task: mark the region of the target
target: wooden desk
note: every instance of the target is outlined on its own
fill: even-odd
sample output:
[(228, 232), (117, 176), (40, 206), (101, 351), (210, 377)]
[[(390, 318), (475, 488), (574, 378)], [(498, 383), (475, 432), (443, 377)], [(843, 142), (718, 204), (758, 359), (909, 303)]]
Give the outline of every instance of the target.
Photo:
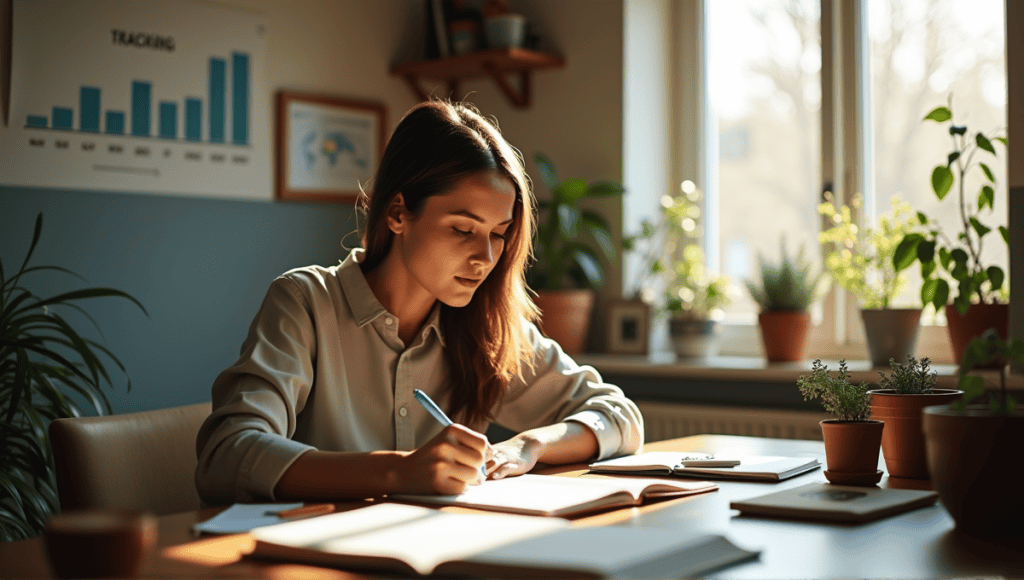
[[(721, 481), (717, 492), (602, 513), (574, 520), (575, 526), (620, 525), (675, 529), (689, 533), (702, 531), (722, 533), (739, 546), (761, 550), (760, 559), (726, 568), (712, 575), (717, 578), (927, 578), (961, 576), (997, 576), (1024, 577), (1024, 538), (996, 541), (966, 537), (954, 531), (953, 521), (940, 504), (863, 525), (842, 525), (744, 517), (728, 507), (730, 501), (825, 479), (821, 469), (775, 484)], [(158, 555), (146, 564), (142, 577), (153, 578), (185, 577), (218, 579), (237, 578), (366, 578), (349, 572), (298, 565), (257, 562), (241, 558), (253, 545), (248, 535), (194, 538), (189, 535), (190, 525), (214, 515), (216, 509), (160, 517)], [(711, 435), (703, 435), (647, 444), (646, 450), (688, 450), (816, 457), (824, 464), (822, 442)], [(41, 537), (0, 545), (0, 578), (49, 578)], [(539, 472), (578, 477), (585, 472), (583, 466), (572, 466), (577, 469), (549, 468)], [(890, 486), (886, 476), (879, 485)], [(357, 505), (348, 502), (338, 508)], [(880, 456), (879, 467), (885, 469)]]

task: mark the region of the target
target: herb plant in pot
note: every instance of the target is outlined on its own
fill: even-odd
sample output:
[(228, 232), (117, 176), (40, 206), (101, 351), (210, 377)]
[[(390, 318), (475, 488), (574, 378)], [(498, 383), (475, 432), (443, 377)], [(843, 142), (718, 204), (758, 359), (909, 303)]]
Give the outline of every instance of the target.
[(746, 284), (752, 297), (760, 307), (759, 322), (765, 355), (769, 362), (791, 362), (803, 359), (807, 335), (811, 320), (809, 308), (818, 298), (824, 288), (822, 272), (813, 273), (811, 264), (805, 260), (802, 246), (795, 257), (789, 257), (784, 241), (781, 246), (781, 261), (777, 264), (770, 263), (759, 254), (760, 274), (760, 286), (748, 280)]
[[(951, 107), (936, 107), (924, 119), (947, 124), (953, 147), (945, 162), (935, 167), (931, 176), (932, 189), (939, 200), (950, 198), (956, 202), (959, 211), (958, 232), (954, 235), (944, 231), (937, 221), (930, 221), (923, 213), (918, 212), (922, 230), (906, 234), (894, 253), (893, 262), (897, 272), (920, 262), (922, 279), (921, 299), (924, 305), (933, 304), (936, 310), (944, 307), (955, 360), (962, 360), (968, 343), (987, 329), (993, 328), (1004, 341), (1008, 335), (1008, 290), (1004, 288), (1005, 272), (996, 265), (984, 265), (982, 252), (986, 240), (1009, 244), (1009, 230), (999, 225), (998, 235), (980, 219), (993, 211), (997, 178), (986, 162), (974, 159), (981, 151), (996, 157), (994, 141), (1006, 146), (1006, 137), (989, 137), (979, 131), (970, 138), (967, 126), (954, 124)], [(971, 172), (983, 180), (976, 196), (967, 192), (967, 179)], [(951, 304), (947, 304), (951, 294), (949, 277), (956, 283), (956, 292)]]
[(824, 473), (827, 479), (833, 484), (871, 486), (880, 481), (883, 472), (877, 469), (879, 452), (883, 429), (883, 422), (869, 418), (869, 402), (868, 387), (866, 383), (856, 385), (850, 382), (845, 361), (840, 361), (839, 370), (834, 377), (829, 374), (828, 367), (819, 360), (814, 360), (810, 376), (801, 376), (797, 381), (799, 389), (805, 400), (820, 399), (825, 410), (836, 417), (820, 421), (824, 442), (828, 469)]
[(700, 215), (699, 204), (700, 192), (688, 181), (683, 183), (679, 196), (662, 196), (660, 217), (656, 225), (644, 220), (640, 235), (623, 238), (624, 249), (641, 253), (641, 274), (637, 287), (638, 294), (652, 303), (657, 316), (668, 316), (668, 330), (676, 356), (684, 358), (716, 356), (720, 346), (720, 334), (716, 325), (722, 309), (730, 303), (728, 278), (707, 271), (704, 251), (700, 248), (697, 221)]
[(118, 359), (103, 346), (81, 335), (62, 314), (70, 308), (86, 314), (77, 303), (81, 300), (102, 297), (120, 297), (129, 299), (145, 312), (141, 304), (125, 292), (108, 288), (84, 288), (42, 299), (21, 285), (28, 275), (42, 271), (72, 272), (59, 266), (28, 266), (42, 231), (42, 214), (38, 214), (30, 247), (20, 268), (13, 272), (6, 270), (0, 260), (0, 423), (0, 541), (10, 541), (34, 536), (41, 532), (50, 515), (59, 511), (53, 459), (47, 428), (53, 419), (80, 416), (82, 412), (78, 401), (82, 401), (100, 414), (110, 413), (110, 405), (102, 387), (112, 384), (105, 358), (124, 370)]
[(833, 222), (833, 226), (819, 234), (819, 242), (829, 247), (825, 260), (825, 268), (832, 280), (857, 298), (862, 305), (861, 313), (869, 356), (873, 366), (882, 367), (892, 359), (905, 360), (915, 352), (922, 308), (893, 308), (893, 301), (906, 283), (906, 276), (895, 269), (892, 261), (897, 244), (920, 223), (910, 205), (894, 196), (891, 201), (893, 210), (890, 214), (880, 216), (877, 228), (857, 228), (853, 213), (862, 206), (862, 198), (858, 196), (853, 200), (852, 207), (844, 205), (838, 208), (829, 200), (819, 205), (818, 212)]
[[(961, 531), (971, 535), (996, 536), (1024, 536), (1024, 496), (1021, 492), (1024, 477), (1024, 411), (1006, 391), (1007, 361), (1024, 364), (1024, 339), (1003, 340), (990, 329), (969, 343), (961, 364), (959, 388), (965, 391), (962, 399), (950, 405), (930, 406), (923, 409), (923, 425), (928, 465), (933, 487)], [(999, 372), (999, 389), (987, 392), (984, 378), (970, 371), (994, 363)], [(973, 403), (986, 398), (987, 402)]]
[(566, 353), (575, 354), (583, 352), (588, 334), (591, 315), (596, 298), (596, 289), (603, 285), (605, 276), (602, 258), (613, 259), (614, 253), (609, 222), (599, 213), (581, 206), (583, 201), (596, 198), (621, 196), (624, 192), (622, 185), (611, 181), (598, 181), (589, 184), (581, 178), (571, 178), (560, 182), (550, 158), (539, 152), (534, 158), (542, 180), (550, 190), (550, 200), (538, 202), (540, 213), (534, 247), (535, 262), (527, 272), (527, 283), (536, 293), (535, 302), (541, 312), (540, 327), (545, 334), (559, 343)]
[(891, 374), (887, 375), (880, 371), (881, 381), (878, 389), (869, 391), (872, 418), (882, 420), (884, 424), (881, 446), (890, 480), (895, 483), (900, 479), (927, 481), (929, 477), (922, 423), (922, 409), (927, 406), (949, 404), (960, 398), (964, 392), (957, 389), (936, 389), (936, 372), (930, 370), (930, 361), (927, 357), (919, 360), (909, 355), (905, 365), (890, 359)]

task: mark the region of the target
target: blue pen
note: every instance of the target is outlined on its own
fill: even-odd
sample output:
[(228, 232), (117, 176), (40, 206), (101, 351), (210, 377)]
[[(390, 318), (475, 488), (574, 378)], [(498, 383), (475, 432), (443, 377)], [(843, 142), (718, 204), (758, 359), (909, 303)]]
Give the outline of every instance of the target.
[[(445, 427), (454, 423), (429, 396), (421, 390), (414, 388), (414, 398), (439, 422)], [(481, 474), (486, 478), (486, 471), (485, 466), (481, 465), (480, 470)]]

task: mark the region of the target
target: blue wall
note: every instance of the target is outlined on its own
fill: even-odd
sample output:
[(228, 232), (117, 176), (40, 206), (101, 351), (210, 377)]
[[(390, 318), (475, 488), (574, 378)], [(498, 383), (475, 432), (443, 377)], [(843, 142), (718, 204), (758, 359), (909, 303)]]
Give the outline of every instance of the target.
[[(0, 187), (0, 255), (7, 276), (19, 267), (30, 244), (35, 216), (43, 212), (43, 232), (31, 264), (65, 266), (85, 278), (86, 283), (65, 274), (38, 273), (24, 278), (22, 284), (41, 297), (88, 286), (112, 287), (128, 292), (146, 306), (148, 317), (126, 299), (96, 298), (80, 302), (102, 330), (101, 342), (123, 362), (133, 387), (127, 393), (124, 375), (113, 375), (115, 387), (106, 391), (116, 414), (209, 401), (213, 378), (236, 359), (242, 340), (272, 278), (289, 269), (310, 264), (332, 265), (348, 254), (344, 247), (357, 246), (355, 215), (352, 205), (245, 201), (168, 196)], [(72, 311), (66, 316), (84, 336), (100, 338), (87, 320)]]

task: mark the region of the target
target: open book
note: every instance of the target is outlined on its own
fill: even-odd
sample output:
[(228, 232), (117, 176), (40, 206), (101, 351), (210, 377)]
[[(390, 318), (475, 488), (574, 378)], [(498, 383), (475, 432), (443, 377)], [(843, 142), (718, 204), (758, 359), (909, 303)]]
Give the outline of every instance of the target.
[[(683, 458), (703, 455), (695, 452), (648, 452), (595, 462), (589, 465), (590, 471), (598, 473), (639, 474), (650, 475), (671, 475), (709, 479), (724, 479), (766, 481), (779, 481), (817, 468), (821, 465), (816, 458), (803, 458), (768, 456), (731, 455), (727, 458), (739, 460), (739, 464), (731, 467), (707, 467), (701, 466), (687, 467), (682, 464)], [(725, 454), (719, 458), (726, 458)]]
[(939, 496), (934, 491), (865, 487), (842, 486), (826, 483), (812, 483), (731, 503), (730, 508), (739, 510), (745, 514), (859, 523), (873, 520), (934, 504)]
[(418, 506), (385, 503), (355, 510), (254, 529), (251, 534), (257, 539), (253, 556), (337, 567), (382, 570), (424, 575), (521, 576), (604, 578), (614, 577), (645, 578), (690, 577), (758, 555), (754, 552), (742, 550), (720, 535), (687, 536), (676, 530), (611, 526), (573, 529), (567, 520), (492, 513), (450, 513)]
[(601, 509), (642, 504), (644, 499), (674, 497), (716, 490), (718, 485), (710, 482), (689, 482), (666, 479), (636, 478), (627, 479), (617, 478), (567, 477), (526, 474), (520, 476), (486, 481), (479, 485), (468, 487), (463, 493), (456, 495), (392, 495), (389, 499), (441, 505), (456, 505), (465, 507), (530, 515), (555, 516), (570, 516)]

